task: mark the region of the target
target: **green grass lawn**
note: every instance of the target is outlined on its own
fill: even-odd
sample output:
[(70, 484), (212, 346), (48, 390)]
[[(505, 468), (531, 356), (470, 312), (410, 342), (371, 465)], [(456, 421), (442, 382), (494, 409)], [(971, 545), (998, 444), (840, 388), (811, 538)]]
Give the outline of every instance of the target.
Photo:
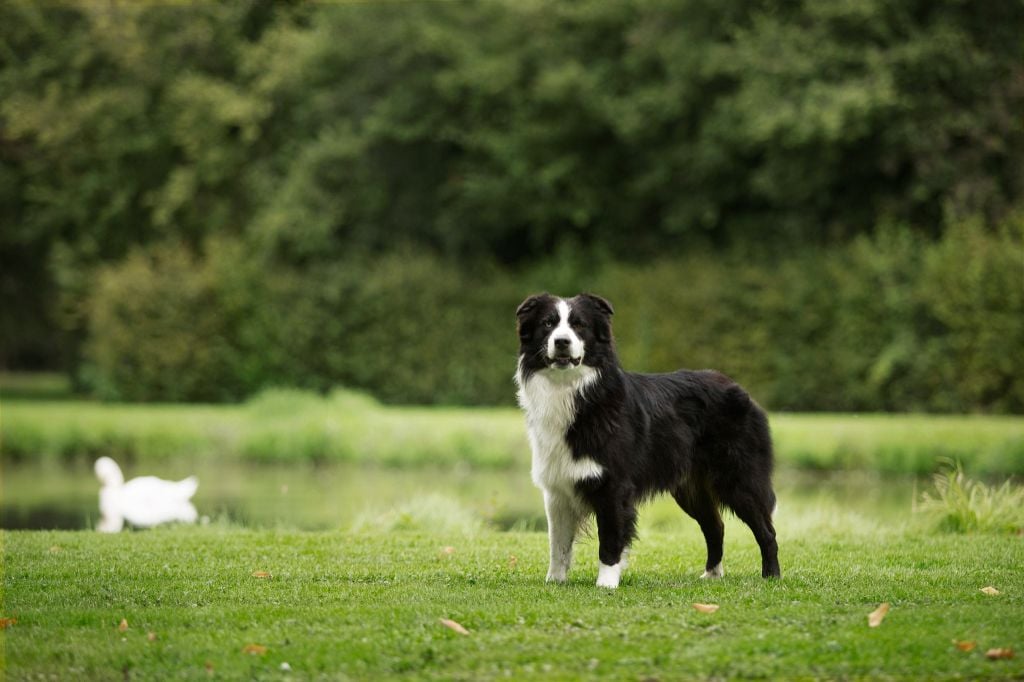
[[(244, 530), (220, 526), (166, 529), (106, 536), (88, 532), (4, 532), (3, 616), (18, 620), (1, 634), (8, 679), (285, 679), (380, 679), (404, 676), (432, 679), (609, 679), (622, 680), (756, 677), (769, 678), (1020, 678), (1024, 673), (1024, 538), (1007, 535), (963, 536), (825, 523), (780, 534), (783, 579), (762, 581), (755, 547), (746, 529), (729, 520), (724, 580), (699, 581), (704, 546), (698, 532), (650, 533), (638, 540), (622, 585), (616, 592), (596, 588), (596, 541), (583, 541), (569, 586), (545, 585), (546, 539), (542, 533), (421, 534), (417, 533), (350, 534)], [(866, 616), (884, 601), (892, 607), (881, 626), (869, 629)], [(984, 651), (1003, 646), (1018, 650), (1015, 660), (987, 660)], [(459, 622), (470, 634), (460, 635), (440, 624), (441, 617)], [(715, 614), (697, 613), (692, 603), (719, 604)], [(973, 652), (958, 651), (953, 639), (977, 642)], [(991, 584), (1002, 593), (989, 597), (978, 590)]]
[[(488, 468), (526, 467), (529, 457), (522, 414), (514, 408), (439, 408), (382, 406), (369, 397), (341, 390), (325, 397), (301, 391), (268, 391), (242, 405), (105, 404), (85, 401), (2, 399), (3, 455), (10, 461), (45, 458), (62, 461), (109, 455), (119, 459), (146, 461), (185, 457), (205, 460), (223, 458), (252, 461), (342, 461), (379, 463), (398, 466), (470, 464)], [(771, 421), (779, 462), (807, 469), (858, 469), (905, 473), (933, 472), (941, 458), (959, 458), (971, 474), (1024, 474), (1024, 417), (906, 415), (772, 414)]]

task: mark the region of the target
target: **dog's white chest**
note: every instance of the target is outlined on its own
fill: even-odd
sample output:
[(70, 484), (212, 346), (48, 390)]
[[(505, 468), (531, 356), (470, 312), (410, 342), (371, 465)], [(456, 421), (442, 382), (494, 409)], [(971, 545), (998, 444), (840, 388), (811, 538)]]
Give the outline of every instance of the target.
[(535, 485), (546, 490), (570, 489), (577, 481), (601, 476), (604, 468), (592, 459), (584, 457), (574, 458), (566, 439), (566, 434), (575, 417), (575, 400), (577, 395), (597, 379), (597, 371), (588, 367), (583, 367), (578, 370), (555, 370), (554, 375), (547, 372), (537, 373), (524, 382), (521, 378), (521, 373), (516, 373), (519, 385), (518, 400), (526, 414), (528, 436), (532, 452), (531, 476)]

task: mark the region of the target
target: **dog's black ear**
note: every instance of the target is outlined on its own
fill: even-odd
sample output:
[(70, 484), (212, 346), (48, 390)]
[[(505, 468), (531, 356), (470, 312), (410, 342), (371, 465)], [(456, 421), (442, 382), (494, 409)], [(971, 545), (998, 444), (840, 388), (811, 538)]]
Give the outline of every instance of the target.
[(609, 316), (613, 315), (614, 313), (613, 307), (609, 301), (599, 296), (588, 293), (584, 293), (580, 296), (592, 302), (595, 305), (603, 312)]
[(537, 307), (543, 299), (550, 295), (546, 293), (531, 296), (524, 300), (519, 306), (516, 311), (516, 316), (521, 319), (522, 317)]

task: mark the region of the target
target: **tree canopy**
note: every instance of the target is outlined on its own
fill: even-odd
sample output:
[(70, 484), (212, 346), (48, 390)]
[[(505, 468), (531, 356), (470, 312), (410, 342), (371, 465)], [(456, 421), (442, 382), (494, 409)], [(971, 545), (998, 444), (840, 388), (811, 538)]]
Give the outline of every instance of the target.
[(5, 365), (77, 364), (98, 267), (121, 262), (136, 246), (181, 243), (201, 259), (213, 243), (234, 240), (265, 263), (297, 268), (415, 250), (467, 268), (485, 261), (515, 270), (570, 250), (637, 265), (656, 257), (737, 250), (771, 259), (806, 249), (843, 245), (888, 225), (903, 225), (934, 240), (951, 220), (970, 217), (992, 227), (1013, 212), (1024, 191), (1024, 4), (872, 0), (829, 2), (666, 0), (488, 1), (318, 4), (251, 1), (230, 3), (37, 3), (23, 0), (0, 4), (0, 281)]

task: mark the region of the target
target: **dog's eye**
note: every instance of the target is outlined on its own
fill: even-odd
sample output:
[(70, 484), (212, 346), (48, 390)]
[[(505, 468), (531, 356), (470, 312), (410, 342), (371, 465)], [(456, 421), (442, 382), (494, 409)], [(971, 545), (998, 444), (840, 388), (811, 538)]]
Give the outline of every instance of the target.
[(555, 324), (553, 320), (548, 319), (543, 322), (543, 326), (547, 329), (551, 329), (555, 327)]

